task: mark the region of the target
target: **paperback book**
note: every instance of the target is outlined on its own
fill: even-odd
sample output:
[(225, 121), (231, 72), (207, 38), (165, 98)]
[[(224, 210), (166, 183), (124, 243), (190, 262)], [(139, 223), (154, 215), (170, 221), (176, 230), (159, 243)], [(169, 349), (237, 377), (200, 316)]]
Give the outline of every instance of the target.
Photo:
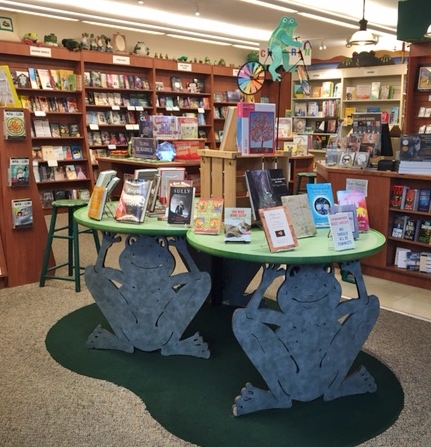
[(108, 191), (106, 187), (102, 186), (95, 185), (92, 192), (89, 203), (88, 210), (88, 217), (96, 220), (100, 220), (102, 219), (106, 203)]
[(359, 232), (364, 232), (369, 230), (369, 219), (367, 206), (366, 201), (365, 193), (361, 190), (353, 190), (341, 190), (337, 191), (337, 200), (340, 205), (353, 204), (356, 206), (357, 217), (358, 221), (358, 226)]
[(271, 252), (276, 252), (290, 250), (294, 248), (298, 245), (290, 215), (286, 207), (281, 206), (271, 208), (259, 209), (259, 213), (266, 239)]
[(230, 207), (226, 207), (224, 215), (224, 242), (251, 242), (251, 208)]
[(281, 196), (282, 203), (288, 210), (291, 217), (293, 226), (297, 239), (314, 236), (317, 234), (317, 230), (314, 221), (307, 195), (305, 194), (299, 194), (295, 195)]
[(8, 140), (21, 140), (26, 138), (26, 133), (24, 111), (15, 110), (7, 110), (7, 108), (4, 112), (4, 138)]
[(114, 216), (115, 220), (120, 222), (139, 223), (144, 222), (150, 193), (152, 185), (152, 180), (125, 179), (123, 188)]
[(222, 223), (223, 205), (223, 199), (215, 198), (204, 198), (200, 197), (195, 204), (195, 210), (193, 224), (193, 232), (200, 234), (213, 234), (215, 235), (220, 233)]
[(15, 187), (22, 186), (29, 186), (29, 169), (30, 165), (28, 157), (16, 158), (18, 157), (10, 157), (9, 176), (9, 186)]
[(12, 199), (12, 228), (17, 229), (31, 227), (33, 224), (33, 217), (32, 200), (28, 198), (23, 199)]

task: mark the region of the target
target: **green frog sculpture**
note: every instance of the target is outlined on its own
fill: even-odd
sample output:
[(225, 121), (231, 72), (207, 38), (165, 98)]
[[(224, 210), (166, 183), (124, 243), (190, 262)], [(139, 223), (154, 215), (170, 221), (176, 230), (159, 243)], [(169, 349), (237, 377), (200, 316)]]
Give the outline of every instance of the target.
[[(203, 358), (210, 358), (210, 352), (207, 344), (199, 333), (183, 340), (181, 338), (185, 330), (205, 301), (210, 291), (211, 281), (208, 273), (199, 271), (195, 263), (188, 252), (185, 239), (130, 235), (126, 237), (124, 249), (119, 258), (120, 270), (105, 266), (105, 260), (108, 250), (113, 244), (121, 241), (121, 237), (105, 231), (99, 254), (95, 265), (88, 266), (85, 271), (85, 281), (95, 301), (111, 327), (113, 333), (99, 326), (88, 336), (87, 347), (95, 349), (114, 349), (131, 353), (136, 348), (146, 352), (160, 350), (162, 355), (188, 355)], [(168, 246), (175, 246), (188, 271), (173, 275), (177, 263)]]
[[(359, 298), (341, 301), (341, 287), (334, 275), (334, 266), (311, 265), (291, 266), (286, 269), (271, 265), (265, 266), (261, 282), (246, 307), (235, 311), (233, 315), (233, 330), (239, 343), (267, 384), (268, 390), (258, 388), (249, 383), (242, 389), (233, 406), (233, 414), (237, 416), (261, 410), (276, 408), (291, 408), (293, 400), (310, 401), (321, 397), (328, 401), (344, 396), (375, 392), (377, 388), (375, 381), (363, 365), (358, 370), (350, 372), (352, 364), (376, 322), (379, 312), (379, 302), (376, 296), (368, 296), (361, 273), (359, 261), (341, 264), (342, 271), (350, 273), (355, 279)], [(283, 274), (285, 278), (277, 292), (278, 309), (266, 308), (261, 305), (264, 293), (272, 281)]]
[(288, 72), (291, 67), (289, 63), (289, 53), (284, 49), (289, 46), (301, 48), (302, 44), (296, 40), (293, 36), (297, 23), (295, 19), (291, 17), (282, 17), (279, 24), (272, 34), (268, 43), (268, 50), (269, 54), (272, 58), (271, 64), (267, 67), (272, 77), (273, 81), (281, 81), (281, 76), (276, 70), (282, 65), (284, 70)]

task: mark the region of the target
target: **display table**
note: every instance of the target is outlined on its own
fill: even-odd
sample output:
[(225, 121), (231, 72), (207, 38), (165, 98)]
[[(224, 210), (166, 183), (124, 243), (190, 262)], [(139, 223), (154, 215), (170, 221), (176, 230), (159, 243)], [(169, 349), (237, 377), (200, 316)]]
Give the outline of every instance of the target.
[[(364, 367), (354, 372), (349, 371), (356, 357), (378, 318), (379, 304), (377, 297), (368, 294), (361, 274), (360, 259), (377, 253), (385, 244), (385, 237), (374, 229), (362, 234), (355, 242), (356, 249), (341, 251), (331, 250), (328, 229), (319, 229), (317, 236), (298, 240), (300, 245), (291, 251), (273, 253), (269, 251), (263, 231), (257, 229), (252, 232), (252, 242), (248, 244), (225, 244), (223, 235), (214, 236), (198, 235), (190, 231), (186, 235), (191, 246), (210, 255), (259, 263), (264, 266), (261, 281), (246, 307), (235, 311), (233, 315), (232, 327), (238, 341), (268, 386), (268, 390), (261, 389), (247, 383), (233, 404), (233, 411), (236, 416), (264, 409), (291, 407), (293, 400), (310, 401), (320, 397), (327, 401), (343, 396), (373, 392), (377, 389), (374, 379)], [(354, 277), (359, 297), (349, 300), (341, 300), (341, 287), (334, 275), (334, 263)], [(265, 306), (264, 294), (273, 281), (281, 276), (285, 277), (278, 289), (274, 305)], [(212, 282), (219, 280), (213, 277)]]
[[(112, 332), (97, 326), (87, 341), (87, 347), (98, 349), (116, 349), (131, 353), (136, 348), (145, 351), (160, 350), (162, 355), (172, 355), (179, 354), (205, 358), (209, 358), (211, 352), (199, 333), (186, 339), (180, 338), (207, 298), (211, 288), (211, 279), (209, 273), (200, 271), (188, 251), (185, 237), (188, 227), (168, 225), (166, 221), (159, 221), (155, 218), (148, 218), (141, 224), (117, 222), (111, 217), (103, 216), (101, 222), (88, 217), (88, 208), (84, 207), (75, 212), (74, 217), (79, 224), (103, 232), (102, 244), (95, 265), (88, 266), (85, 271), (85, 282), (95, 301), (111, 327)], [(105, 259), (110, 246), (118, 243), (124, 238), (124, 248), (119, 257), (119, 270), (105, 265)], [(176, 264), (176, 258), (171, 251), (172, 246), (176, 249), (188, 272), (173, 274)]]

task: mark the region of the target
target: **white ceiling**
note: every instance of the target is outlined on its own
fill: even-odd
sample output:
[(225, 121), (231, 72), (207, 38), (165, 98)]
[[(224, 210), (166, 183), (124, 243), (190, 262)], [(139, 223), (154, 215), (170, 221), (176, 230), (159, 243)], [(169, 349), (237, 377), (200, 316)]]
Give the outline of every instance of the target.
[[(21, 4), (36, 6), (42, 6), (81, 13), (126, 20), (136, 23), (174, 28), (181, 30), (192, 30), (214, 36), (233, 35), (238, 39), (254, 42), (266, 42), (272, 32), (277, 26), (282, 16), (287, 15), (295, 18), (298, 24), (293, 35), (301, 40), (309, 40), (317, 47), (323, 39), (328, 47), (344, 45), (353, 32), (358, 29), (363, 10), (363, 0), (260, 0), (263, 2), (303, 12), (312, 13), (328, 19), (332, 18), (354, 26), (350, 29), (334, 24), (308, 18), (297, 13), (285, 12), (247, 3), (241, 0), (144, 0), (144, 5), (139, 5), (137, 0), (65, 0), (60, 2), (56, 0), (24, 0), (4, 1), (0, 0), (0, 7), (9, 5), (17, 7)], [(368, 30), (384, 32), (386, 27), (392, 28), (392, 36), (390, 41), (381, 35), (379, 46), (388, 50), (399, 49), (401, 43), (396, 43), (398, 0), (366, 0), (365, 17), (368, 21)], [(160, 11), (159, 19), (150, 18), (155, 9)], [(195, 16), (196, 7), (200, 10), (200, 17)], [(172, 16), (171, 14), (181, 14), (180, 18)], [(129, 13), (126, 8), (132, 8)]]

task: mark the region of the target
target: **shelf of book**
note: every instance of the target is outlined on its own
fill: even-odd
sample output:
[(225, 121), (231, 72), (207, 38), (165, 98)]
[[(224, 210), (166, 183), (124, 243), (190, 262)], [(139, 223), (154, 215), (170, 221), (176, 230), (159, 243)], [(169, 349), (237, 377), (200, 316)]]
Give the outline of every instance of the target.
[(427, 189), (431, 191), (430, 184), (431, 176), (408, 174), (401, 175), (396, 172), (349, 168), (329, 167), (323, 163), (317, 162), (317, 182), (327, 181), (331, 183), (334, 193), (338, 190), (346, 189), (346, 179), (364, 180), (368, 182), (368, 194), (366, 200), (370, 226), (385, 235), (387, 242), (383, 250), (379, 253), (362, 261), (363, 273), (406, 284), (431, 290), (430, 274), (403, 268), (398, 268), (395, 264), (397, 249), (403, 248), (414, 253), (431, 251), (431, 245), (427, 243), (422, 243), (415, 239), (414, 233), (411, 240), (404, 237), (394, 237), (395, 218), (400, 215), (410, 217), (415, 221), (430, 221), (431, 226), (431, 213), (427, 211), (421, 211), (399, 208), (390, 205), (393, 204), (394, 186), (398, 185), (407, 186), (411, 189)]

